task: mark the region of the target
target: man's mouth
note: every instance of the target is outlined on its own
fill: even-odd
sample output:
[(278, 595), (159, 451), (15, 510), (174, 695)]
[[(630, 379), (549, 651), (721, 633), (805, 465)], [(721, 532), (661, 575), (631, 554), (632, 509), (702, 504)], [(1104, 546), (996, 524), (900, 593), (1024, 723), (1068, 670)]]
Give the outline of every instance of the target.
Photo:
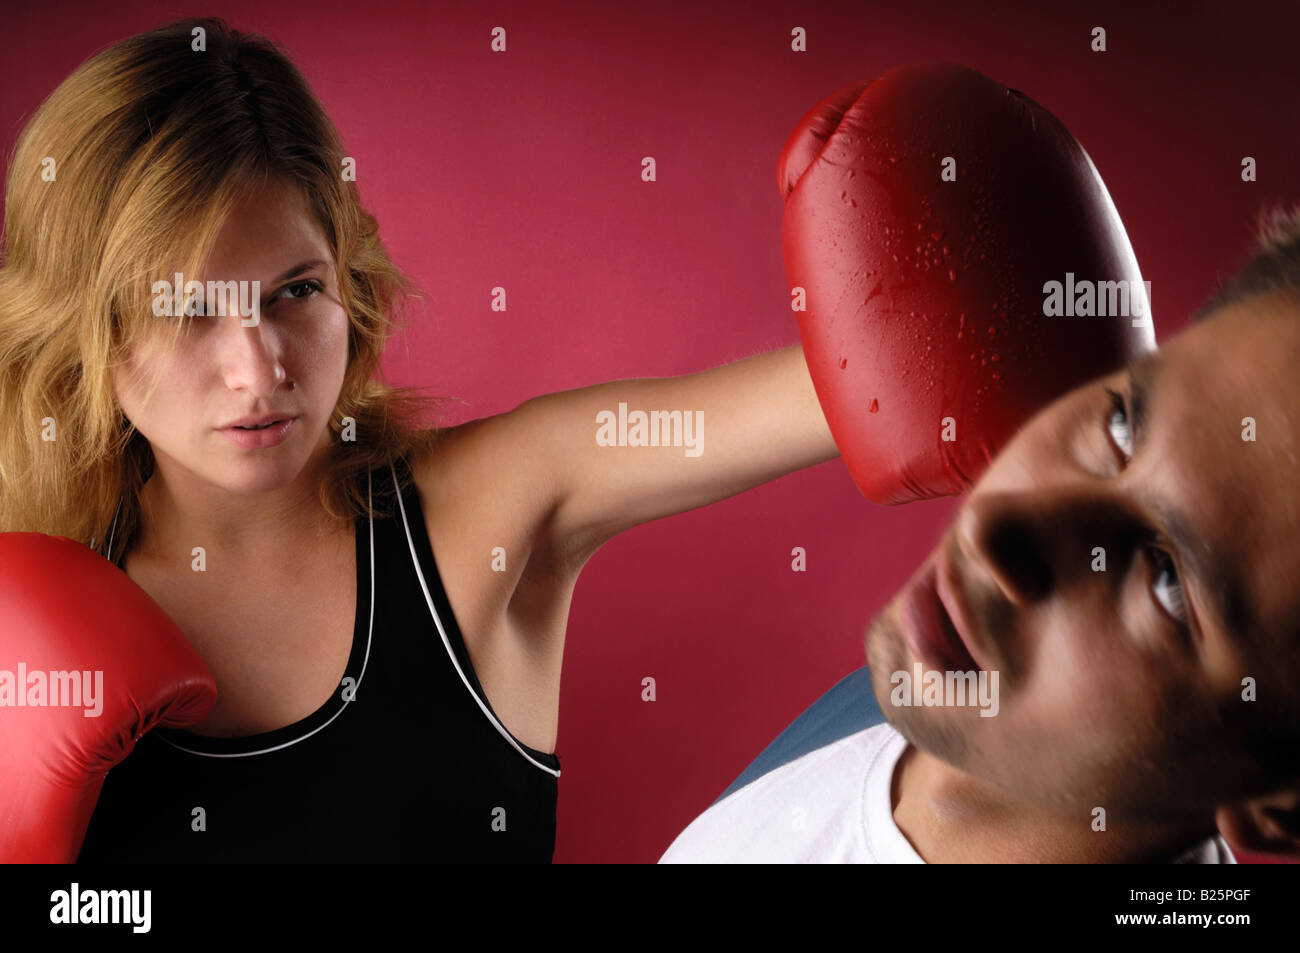
[(900, 615), (906, 644), (914, 656), (929, 668), (944, 671), (977, 671), (978, 666), (939, 596), (938, 585), (938, 567), (932, 563), (913, 583), (906, 592), (900, 608)]

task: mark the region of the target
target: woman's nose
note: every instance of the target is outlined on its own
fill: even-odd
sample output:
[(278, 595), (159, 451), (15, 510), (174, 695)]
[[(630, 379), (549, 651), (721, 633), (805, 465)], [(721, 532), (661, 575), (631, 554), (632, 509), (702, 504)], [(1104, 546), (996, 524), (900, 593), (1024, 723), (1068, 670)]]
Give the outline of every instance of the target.
[(246, 390), (259, 397), (268, 396), (285, 381), (286, 375), (280, 356), (280, 341), (262, 320), (245, 326), (247, 320), (236, 314), (217, 319), (224, 322), (221, 358), (227, 385), (234, 390)]

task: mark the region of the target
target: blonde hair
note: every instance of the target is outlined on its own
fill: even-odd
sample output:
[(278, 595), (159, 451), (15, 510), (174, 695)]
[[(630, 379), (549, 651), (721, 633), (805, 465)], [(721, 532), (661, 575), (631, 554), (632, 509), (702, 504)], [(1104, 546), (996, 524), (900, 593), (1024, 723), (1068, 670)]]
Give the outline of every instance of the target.
[[(338, 438), (346, 417), (355, 421), (355, 441), (334, 439), (318, 494), (325, 511), (339, 520), (386, 512), (392, 501), (381, 494), (374, 509), (367, 505), (367, 474), (430, 447), (439, 432), (431, 420), (441, 400), (382, 382), (379, 362), (402, 305), (422, 295), (391, 261), (378, 236), (377, 220), (362, 208), (355, 183), (343, 181), (344, 148), (335, 128), (296, 67), (266, 38), (232, 30), (220, 19), (189, 19), (123, 40), (84, 62), (48, 96), (22, 131), (12, 156), (5, 196), (5, 246), (0, 281), (0, 531), (34, 531), (65, 536), (96, 546), (116, 522), (112, 551), (126, 553), (140, 528), (139, 491), (154, 469), (150, 444), (121, 412), (111, 376), (151, 319), (151, 288), (177, 271), (197, 275), (238, 195), (273, 180), (302, 190), (335, 256), (341, 300), (349, 320), (349, 365), (329, 427)], [(205, 33), (206, 50), (194, 49), (199, 29)], [(184, 324), (172, 322), (173, 342)]]

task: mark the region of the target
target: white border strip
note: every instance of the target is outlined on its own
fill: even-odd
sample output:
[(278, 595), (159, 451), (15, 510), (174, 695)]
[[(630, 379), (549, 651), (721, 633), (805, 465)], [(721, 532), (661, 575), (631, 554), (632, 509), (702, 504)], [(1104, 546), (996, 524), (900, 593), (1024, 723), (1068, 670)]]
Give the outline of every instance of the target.
[[(397, 497), (410, 553), (426, 602), (448, 655), (467, 690), (480, 709), (504, 739), (530, 763), (557, 778), (561, 775), (559, 771), (541, 763), (528, 754), (498, 720), (471, 686), (454, 653), (440, 618), (434, 606), (415, 550), (402, 495), (399, 491)], [(390, 468), (396, 486), (396, 477), (390, 462)]]

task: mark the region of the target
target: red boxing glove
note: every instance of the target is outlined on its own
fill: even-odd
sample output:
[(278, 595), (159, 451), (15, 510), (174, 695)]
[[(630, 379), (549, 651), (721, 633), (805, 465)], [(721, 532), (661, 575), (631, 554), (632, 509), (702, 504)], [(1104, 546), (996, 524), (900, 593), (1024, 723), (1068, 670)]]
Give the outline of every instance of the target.
[(216, 685), (207, 667), (173, 620), (127, 575), (87, 547), (66, 538), (32, 533), (0, 533), (0, 863), (75, 862), (108, 770), (131, 753), (138, 738), (157, 725), (180, 727), (200, 722), (216, 704)]
[[(1111, 199), (1091, 160), (1060, 121), (1027, 97), (967, 68), (947, 64), (895, 69), (874, 80), (847, 86), (826, 97), (801, 120), (782, 149), (777, 178), (785, 204), (782, 232), (784, 262), (791, 291), (806, 290), (806, 308), (798, 317), (805, 358), (832, 434), (861, 492), (876, 503), (894, 504), (960, 493), (972, 485), (1021, 424), (1057, 397), (1155, 347), (1148, 300), (1129, 241)], [(1128, 311), (1118, 316), (1084, 316), (1073, 305), (1087, 281), (1095, 283), (1091, 306)], [(1104, 281), (1125, 282), (1110, 300)], [(1049, 301), (1049, 282), (1060, 282), (1061, 293)]]

